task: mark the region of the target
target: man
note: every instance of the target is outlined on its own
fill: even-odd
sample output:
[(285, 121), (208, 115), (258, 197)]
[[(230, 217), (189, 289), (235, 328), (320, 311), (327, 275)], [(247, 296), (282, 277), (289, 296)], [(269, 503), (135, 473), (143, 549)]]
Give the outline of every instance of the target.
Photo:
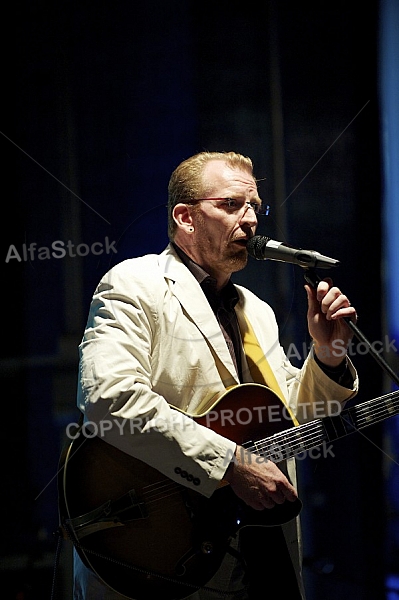
[[(311, 407), (324, 408), (327, 415), (330, 400), (343, 404), (357, 392), (356, 373), (348, 357), (342, 355), (352, 336), (342, 317), (356, 318), (356, 311), (339, 289), (322, 280), (316, 291), (307, 286), (309, 333), (313, 340), (313, 349), (300, 371), (289, 363), (278, 341), (278, 330), (272, 309), (248, 290), (231, 282), (231, 274), (245, 268), (248, 259), (246, 244), (256, 231), (258, 214), (262, 208), (250, 159), (234, 153), (203, 153), (190, 158), (177, 167), (169, 182), (169, 245), (163, 253), (125, 261), (110, 270), (103, 278), (95, 292), (81, 350), (78, 404), (88, 421), (100, 424), (106, 418), (141, 422), (140, 431), (120, 427), (103, 428), (105, 441), (159, 471), (170, 479), (209, 498), (216, 493), (222, 482), (227, 482), (236, 496), (253, 509), (260, 511), (296, 501), (295, 474), (292, 463), (286, 475), (272, 460), (258, 460), (229, 438), (203, 425), (190, 427), (191, 418), (208, 399), (234, 385), (256, 381), (248, 349), (243, 340), (249, 328), (262, 357), (257, 366), (268, 365), (271, 379), (264, 382), (277, 390), (296, 424), (315, 418)], [(227, 590), (232, 598), (269, 598), (268, 591), (278, 587), (281, 597), (304, 598), (298, 522), (294, 519), (279, 527), (246, 527), (234, 538), (221, 567), (206, 587)], [(76, 556), (75, 575), (75, 600), (122, 598), (98, 580)], [(207, 589), (190, 596), (195, 600), (219, 597)], [(176, 427), (176, 413), (181, 423)]]

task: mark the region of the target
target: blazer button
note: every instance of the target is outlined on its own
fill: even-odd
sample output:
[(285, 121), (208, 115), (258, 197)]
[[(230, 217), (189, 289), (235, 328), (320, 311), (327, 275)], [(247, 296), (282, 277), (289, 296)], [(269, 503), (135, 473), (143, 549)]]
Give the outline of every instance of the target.
[(200, 479), (198, 478), (194, 478), (193, 480), (193, 484), (197, 486), (200, 485)]
[(192, 474), (188, 474), (187, 477), (187, 481), (189, 481), (189, 482), (193, 481), (194, 478)]
[(181, 474), (181, 469), (180, 467), (176, 467), (174, 470), (175, 473), (179, 475)]

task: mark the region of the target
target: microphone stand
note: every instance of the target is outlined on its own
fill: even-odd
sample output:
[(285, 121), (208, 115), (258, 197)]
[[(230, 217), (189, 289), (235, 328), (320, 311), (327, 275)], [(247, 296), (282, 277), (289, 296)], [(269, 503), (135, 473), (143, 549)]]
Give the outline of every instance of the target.
[[(382, 357), (376, 350), (353, 321), (348, 316), (343, 318), (358, 339), (365, 343), (369, 350), (372, 356), (397, 385), (399, 386), (399, 376), (396, 374)], [(317, 274), (314, 268), (304, 267), (304, 277), (307, 283), (312, 287), (316, 289), (319, 282), (322, 281), (321, 277)]]

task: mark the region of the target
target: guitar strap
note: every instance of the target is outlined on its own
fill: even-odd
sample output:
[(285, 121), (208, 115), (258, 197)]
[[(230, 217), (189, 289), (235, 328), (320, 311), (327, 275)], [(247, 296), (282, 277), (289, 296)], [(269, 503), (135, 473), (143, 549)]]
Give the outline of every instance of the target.
[(250, 323), (239, 304), (237, 304), (235, 308), (236, 313), (242, 338), (243, 344), (248, 366), (252, 377), (255, 383), (263, 384), (270, 388), (280, 399), (286, 408), (295, 426), (300, 425), (289, 406), (266, 357), (261, 348), (254, 331)]

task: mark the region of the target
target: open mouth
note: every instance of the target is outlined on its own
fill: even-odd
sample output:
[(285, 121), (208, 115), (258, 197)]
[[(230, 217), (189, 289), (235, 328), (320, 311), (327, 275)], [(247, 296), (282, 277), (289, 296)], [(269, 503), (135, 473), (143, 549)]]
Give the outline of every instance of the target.
[(239, 239), (233, 240), (233, 243), (240, 245), (242, 247), (246, 247), (247, 245), (248, 239), (246, 238), (243, 238)]

